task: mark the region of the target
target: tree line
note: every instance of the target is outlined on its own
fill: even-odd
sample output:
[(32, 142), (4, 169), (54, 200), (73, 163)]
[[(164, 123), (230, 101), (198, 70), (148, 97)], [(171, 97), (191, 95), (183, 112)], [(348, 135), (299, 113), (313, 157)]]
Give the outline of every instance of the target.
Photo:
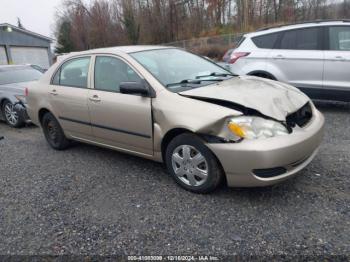
[(350, 18), (350, 0), (92, 0), (88, 2), (83, 0), (64, 0), (57, 12), (57, 19), (55, 25), (55, 36), (57, 40), (56, 53), (63, 53), (102, 47), (133, 44), (158, 44), (205, 36), (211, 36), (221, 34), (252, 31), (258, 28), (273, 25), (320, 19), (343, 19)]

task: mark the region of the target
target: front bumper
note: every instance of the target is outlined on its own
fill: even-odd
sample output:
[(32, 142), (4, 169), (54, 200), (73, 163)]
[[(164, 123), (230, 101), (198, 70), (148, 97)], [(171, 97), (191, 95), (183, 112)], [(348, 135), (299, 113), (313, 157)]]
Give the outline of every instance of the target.
[[(287, 136), (283, 136), (259, 140), (244, 140), (239, 143), (207, 144), (217, 157), (222, 165), (226, 175), (228, 186), (235, 187), (253, 187), (266, 186), (274, 184), (284, 180), (296, 174), (308, 165), (316, 155), (319, 146), (322, 140), (324, 125), (324, 116), (318, 111), (314, 109), (314, 116), (308, 125), (302, 128), (294, 130), (293, 133)], [(262, 176), (256, 170), (264, 170), (265, 174), (271, 170), (272, 175)], [(278, 172), (274, 176), (272, 170), (281, 170), (284, 172)]]
[(31, 121), (27, 113), (26, 106), (26, 105), (20, 102), (16, 102), (14, 106), (14, 110), (16, 111), (20, 118), (21, 119), (26, 123), (31, 123)]

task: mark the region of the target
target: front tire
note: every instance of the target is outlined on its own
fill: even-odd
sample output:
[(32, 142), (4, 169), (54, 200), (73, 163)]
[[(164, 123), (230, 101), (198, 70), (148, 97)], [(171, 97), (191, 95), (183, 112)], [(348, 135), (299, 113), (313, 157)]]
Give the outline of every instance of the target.
[(3, 103), (2, 108), (2, 113), (7, 124), (12, 127), (17, 128), (23, 127), (25, 124), (25, 122), (21, 115), (15, 110), (15, 106), (9, 101), (7, 100)]
[(213, 191), (221, 184), (223, 177), (223, 171), (218, 161), (213, 153), (205, 145), (200, 138), (195, 135), (189, 133), (185, 133), (174, 138), (167, 147), (165, 156), (167, 169), (177, 183), (185, 189), (195, 193), (208, 193)]
[(59, 123), (52, 113), (46, 113), (43, 117), (42, 122), (42, 126), (45, 137), (47, 141), (51, 147), (57, 150), (63, 150), (67, 148), (70, 144), (69, 140), (65, 137), (64, 133)]

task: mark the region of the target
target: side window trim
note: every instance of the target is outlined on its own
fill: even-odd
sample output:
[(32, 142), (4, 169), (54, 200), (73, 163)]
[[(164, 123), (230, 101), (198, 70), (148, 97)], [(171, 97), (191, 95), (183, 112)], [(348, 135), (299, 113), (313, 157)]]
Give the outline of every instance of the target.
[(323, 49), (324, 51), (329, 49), (328, 34), (328, 30), (327, 26), (324, 26), (323, 29)]
[(274, 49), (282, 49), (280, 48), (281, 46), (281, 41), (284, 35), (285, 31), (280, 31), (282, 32), (278, 32), (277, 40), (276, 41), (274, 47)]
[[(57, 84), (54, 84), (54, 80), (57, 74), (58, 74), (58, 76), (60, 75), (61, 65), (63, 64), (60, 64), (55, 70), (54, 74), (52, 74), (50, 81), (50, 85), (55, 85)], [(58, 79), (58, 84), (60, 83), (60, 79)]]
[(325, 26), (320, 26), (318, 32), (318, 45), (319, 51), (324, 51), (325, 49), (325, 44), (326, 44), (324, 40), (325, 38)]
[(123, 62), (133, 70), (141, 80), (142, 81), (146, 81), (144, 78), (137, 69), (134, 68), (127, 60), (122, 57), (118, 55), (112, 54), (105, 54), (101, 53), (99, 54), (94, 54), (93, 63), (93, 69), (91, 72), (92, 77), (91, 84), (91, 89), (97, 91), (109, 92), (112, 93), (121, 94), (120, 92), (116, 91), (107, 90), (97, 89), (95, 87), (95, 81), (96, 83), (95, 75), (97, 58), (100, 57), (109, 57), (118, 59)]
[[(55, 76), (56, 78), (56, 74), (59, 74), (59, 79), (58, 84), (59, 86), (72, 87), (76, 88), (89, 89), (90, 85), (89, 76), (90, 76), (91, 62), (93, 62), (92, 55), (84, 55), (82, 56), (77, 56), (71, 57), (65, 60), (57, 67), (55, 72), (52, 76), (50, 80), (50, 85), (56, 85), (53, 83)], [(88, 79), (86, 87), (67, 85), (62, 85), (61, 82), (61, 72), (62, 66), (63, 66), (67, 63), (73, 60), (79, 59), (81, 58), (90, 58), (89, 65), (88, 74), (87, 79)]]
[[(58, 66), (58, 67), (55, 72), (52, 76), (50, 81), (50, 85), (60, 85), (60, 76), (61, 66)], [(58, 83), (54, 83), (56, 76), (58, 76)]]
[(331, 51), (330, 48), (330, 27), (332, 26), (326, 26), (324, 32), (324, 50), (327, 51)]
[(273, 49), (280, 49), (280, 47), (281, 41), (284, 35), (284, 31), (280, 31), (282, 32), (278, 32), (277, 38)]

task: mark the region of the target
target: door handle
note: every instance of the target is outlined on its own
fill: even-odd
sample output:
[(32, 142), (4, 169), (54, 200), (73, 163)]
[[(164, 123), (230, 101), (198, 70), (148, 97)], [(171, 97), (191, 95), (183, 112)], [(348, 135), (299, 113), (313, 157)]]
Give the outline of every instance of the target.
[(347, 60), (343, 57), (341, 56), (337, 56), (334, 58), (338, 61), (345, 61)]
[(94, 95), (88, 99), (91, 101), (95, 102), (99, 102), (102, 100), (97, 96), (99, 95)]
[(284, 59), (286, 58), (282, 55), (277, 55), (272, 58), (274, 59)]
[(57, 96), (58, 94), (56, 90), (54, 89), (49, 93), (52, 95)]

